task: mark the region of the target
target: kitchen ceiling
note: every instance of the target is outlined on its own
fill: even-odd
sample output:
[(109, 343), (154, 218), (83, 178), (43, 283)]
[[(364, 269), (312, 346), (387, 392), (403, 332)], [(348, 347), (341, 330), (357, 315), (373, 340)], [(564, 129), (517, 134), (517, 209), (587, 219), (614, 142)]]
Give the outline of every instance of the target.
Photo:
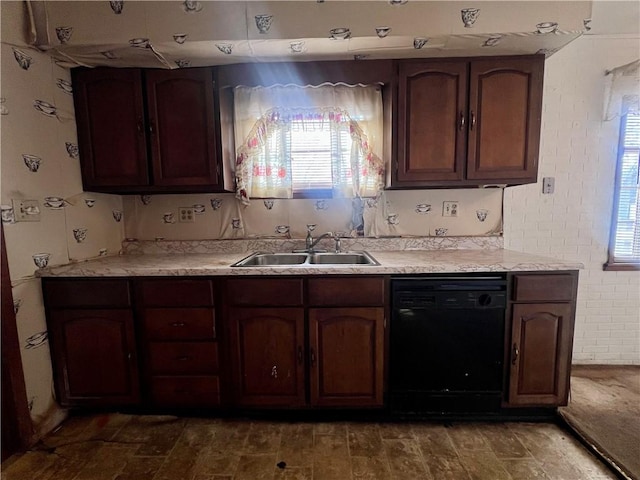
[(549, 56), (590, 29), (592, 3), (573, 1), (476, 1), (471, 2), (400, 0), (348, 1), (343, 0), (269, 1), (104, 1), (46, 1), (28, 2), (33, 37), (29, 43), (48, 52), (66, 66), (95, 66), (173, 68), (262, 61), (293, 61), (505, 55), (542, 53)]

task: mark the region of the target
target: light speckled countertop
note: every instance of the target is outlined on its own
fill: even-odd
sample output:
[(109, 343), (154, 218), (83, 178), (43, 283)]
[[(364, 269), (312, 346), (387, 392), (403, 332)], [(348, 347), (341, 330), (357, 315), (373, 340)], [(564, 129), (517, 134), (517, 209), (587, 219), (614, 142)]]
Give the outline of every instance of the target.
[(575, 270), (584, 268), (580, 262), (566, 261), (501, 249), (445, 250), (429, 250), (375, 251), (369, 252), (381, 265), (308, 265), (287, 266), (231, 267), (230, 265), (248, 256), (248, 252), (234, 253), (186, 253), (125, 255), (106, 257), (66, 265), (50, 267), (36, 272), (41, 277), (121, 277), (144, 276), (211, 276), (234, 275), (296, 275), (359, 274), (397, 274), (536, 271)]

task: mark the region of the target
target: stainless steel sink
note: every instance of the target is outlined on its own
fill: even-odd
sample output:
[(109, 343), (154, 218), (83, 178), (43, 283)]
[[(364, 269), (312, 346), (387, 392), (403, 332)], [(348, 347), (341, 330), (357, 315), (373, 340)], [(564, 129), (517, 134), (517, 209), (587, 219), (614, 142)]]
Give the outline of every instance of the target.
[(305, 263), (309, 255), (305, 253), (300, 254), (292, 253), (263, 253), (257, 252), (232, 265), (232, 267), (245, 266), (279, 266), (296, 265)]
[(356, 252), (326, 253), (269, 253), (257, 252), (231, 265), (233, 267), (281, 266), (338, 265), (380, 265), (371, 255), (364, 251)]
[(370, 255), (366, 252), (363, 251), (359, 252), (329, 253), (314, 253), (309, 255), (308, 263), (313, 264), (335, 264), (374, 265), (379, 265), (379, 263)]

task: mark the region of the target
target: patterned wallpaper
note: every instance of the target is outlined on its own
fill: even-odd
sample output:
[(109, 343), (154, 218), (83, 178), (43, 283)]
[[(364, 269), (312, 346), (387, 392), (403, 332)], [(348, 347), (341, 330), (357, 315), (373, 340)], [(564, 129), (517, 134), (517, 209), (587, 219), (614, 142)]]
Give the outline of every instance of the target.
[[(50, 357), (40, 282), (33, 274), (40, 266), (61, 264), (118, 252), (124, 235), (121, 197), (117, 196), (82, 192), (73, 105), (69, 71), (55, 64), (51, 57), (29, 48), (12, 36), (12, 27), (4, 29), (8, 22), (20, 25), (22, 2), (2, 2), (2, 42), (0, 46), (2, 79), (0, 90), (1, 170), (1, 190), (0, 199), (21, 351), (29, 406), (36, 431), (44, 434), (60, 421), (61, 415), (54, 400)], [(20, 221), (20, 210), (29, 221)], [(23, 207), (14, 209), (21, 201)]]
[[(143, 240), (191, 240), (225, 238), (305, 238), (308, 223), (314, 226), (314, 235), (328, 231), (337, 232), (344, 236), (357, 236), (360, 229), (365, 236), (375, 237), (394, 236), (493, 236), (502, 234), (502, 189), (497, 188), (481, 189), (454, 189), (386, 191), (380, 198), (359, 200), (343, 199), (311, 199), (255, 200), (247, 207), (241, 205), (232, 194), (215, 194), (130, 196), (124, 197), (125, 237)], [(193, 216), (180, 215), (184, 207), (193, 210)]]
[(35, 44), (43, 46), (56, 58), (71, 65), (133, 66), (163, 68), (176, 68), (245, 62), (268, 58), (272, 60), (349, 59), (470, 56), (543, 53), (549, 56), (591, 28), (591, 1), (410, 1), (406, 0), (350, 1), (195, 1), (55, 1), (33, 2)]

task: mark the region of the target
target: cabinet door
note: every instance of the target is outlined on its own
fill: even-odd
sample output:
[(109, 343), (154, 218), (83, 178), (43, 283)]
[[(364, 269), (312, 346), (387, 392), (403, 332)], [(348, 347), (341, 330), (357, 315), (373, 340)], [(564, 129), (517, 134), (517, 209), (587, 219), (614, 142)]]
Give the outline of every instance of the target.
[(399, 73), (398, 112), (398, 167), (395, 176), (394, 186), (436, 184), (443, 181), (461, 181), (464, 176), (464, 161), (466, 157), (467, 62), (435, 62), (401, 63)]
[(513, 406), (520, 405), (543, 405), (554, 406), (567, 404), (573, 336), (573, 308), (572, 304), (513, 304), (512, 320), (511, 365), (508, 403)]
[(84, 189), (90, 191), (118, 191), (118, 187), (144, 186), (149, 184), (144, 118), (141, 71), (137, 69), (96, 68), (88, 70), (73, 69), (73, 83), (80, 158)]
[(53, 310), (49, 312), (49, 327), (52, 337), (51, 345), (56, 375), (58, 398), (63, 406), (81, 405), (110, 406), (136, 404), (139, 400), (139, 388), (132, 314), (130, 310), (115, 309), (113, 310)]
[(304, 311), (300, 308), (233, 308), (228, 311), (231, 336), (236, 396), (239, 404), (250, 406), (294, 406), (304, 404)]
[(383, 406), (383, 380), (384, 308), (318, 308), (309, 310), (310, 373), (311, 401), (312, 405), (333, 406)]
[(472, 61), (470, 70), (469, 117), (469, 134), (467, 178), (471, 180), (487, 180), (499, 183), (523, 183), (536, 181), (541, 117), (543, 71), (544, 59), (540, 56), (524, 59), (497, 59)]
[(152, 70), (146, 71), (150, 141), (153, 164), (153, 183), (157, 186), (202, 186), (215, 187), (219, 186), (219, 175), (217, 162), (212, 69), (207, 68), (202, 69)]

